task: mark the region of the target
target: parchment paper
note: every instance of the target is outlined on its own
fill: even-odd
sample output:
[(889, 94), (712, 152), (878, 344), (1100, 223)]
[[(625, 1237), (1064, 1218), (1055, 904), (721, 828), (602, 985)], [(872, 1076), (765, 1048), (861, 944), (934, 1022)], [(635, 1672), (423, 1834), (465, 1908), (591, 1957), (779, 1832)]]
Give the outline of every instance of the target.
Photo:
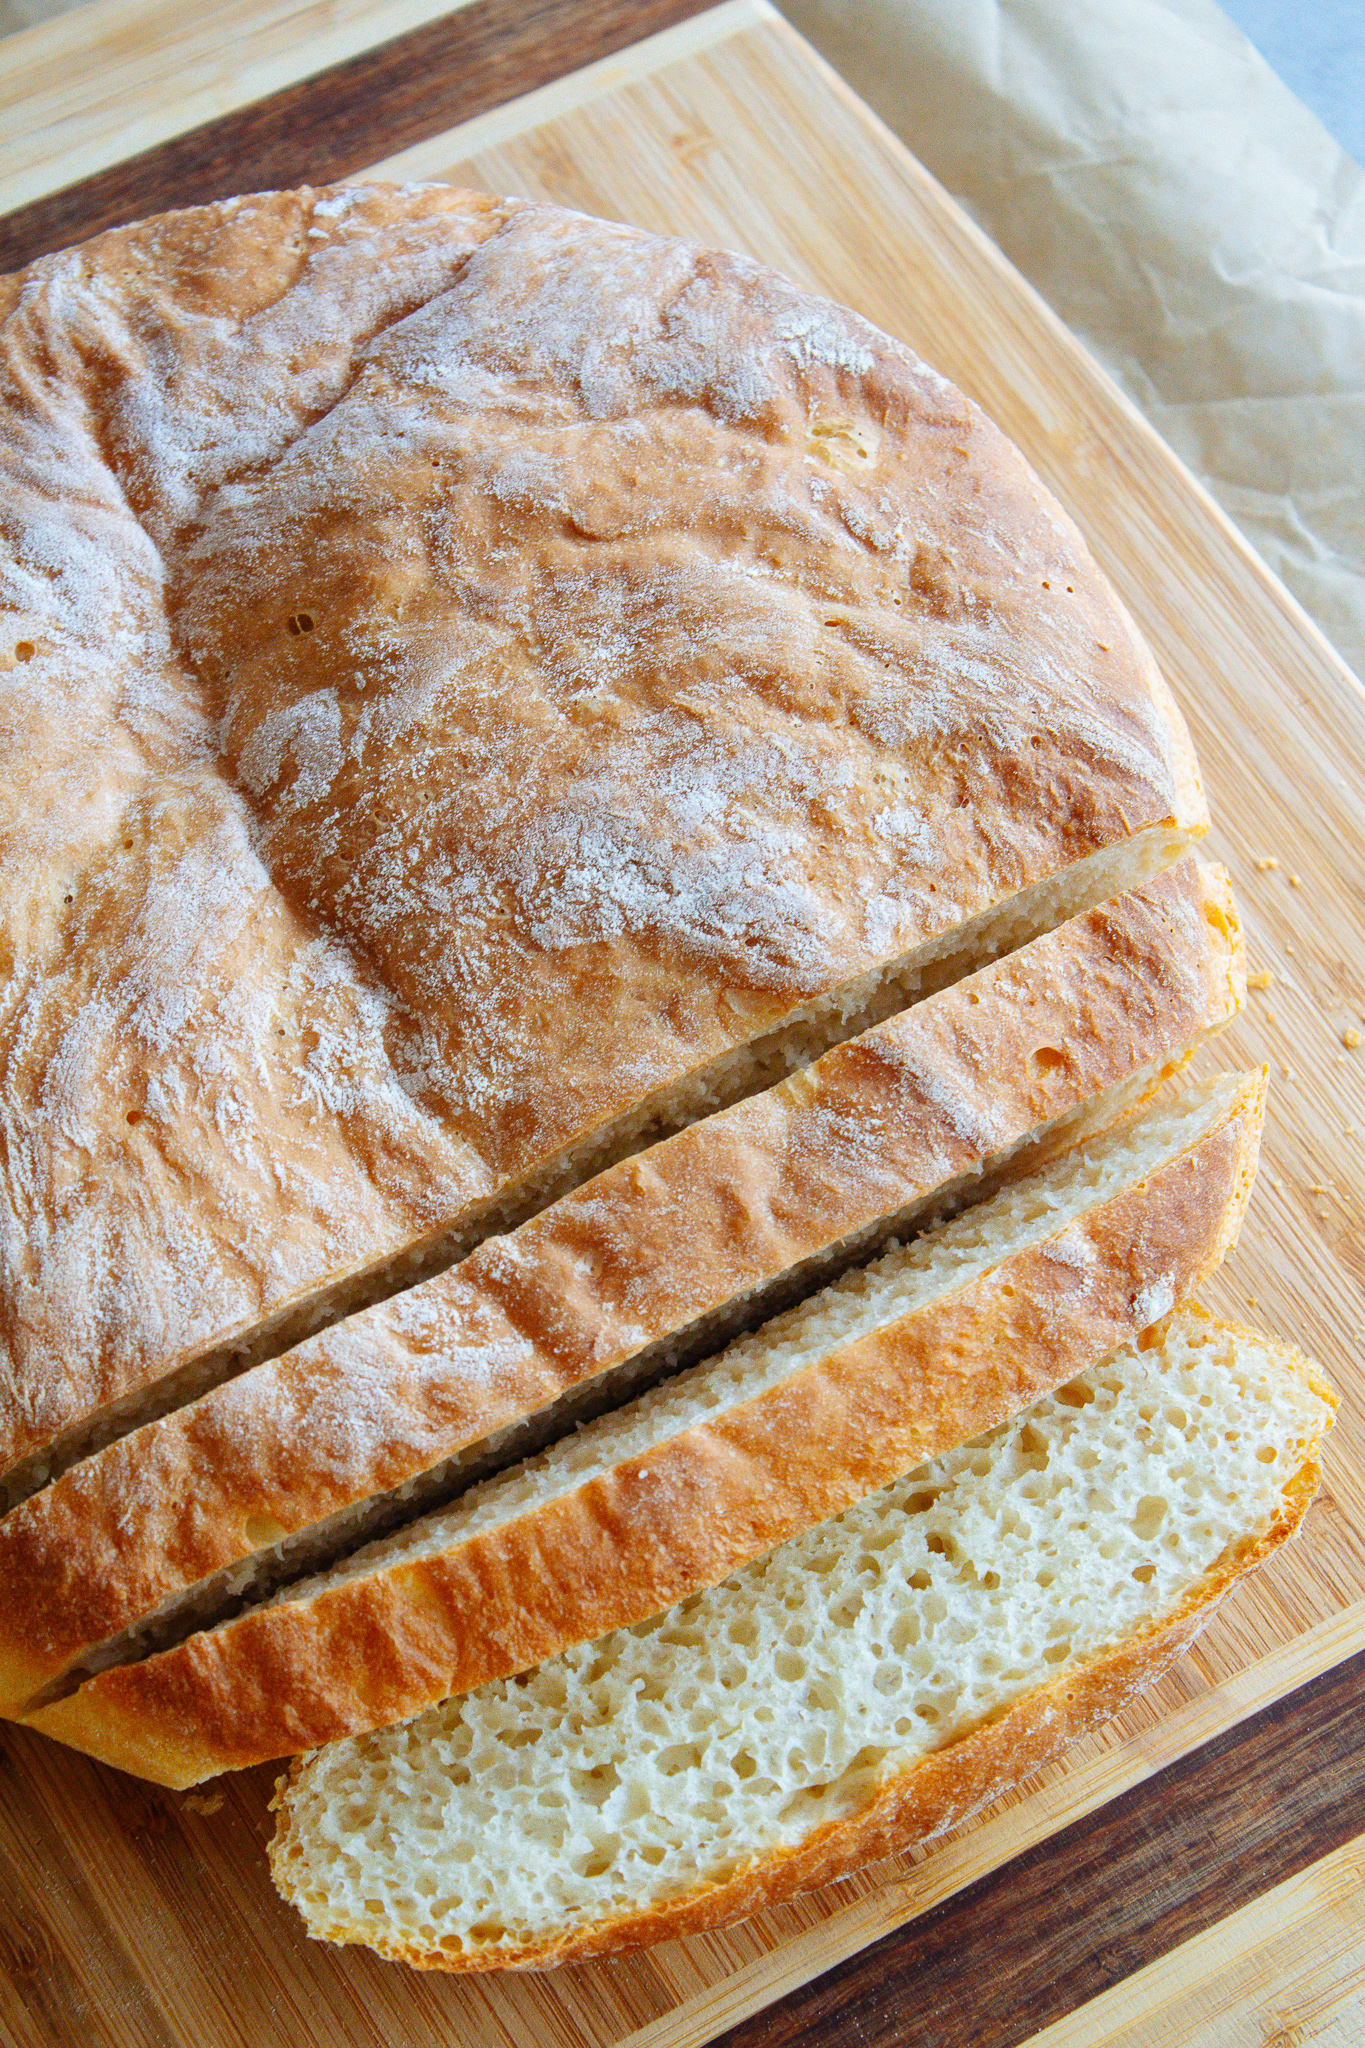
[(967, 208), (1148, 415), (1362, 676), (1365, 672), (1365, 176), (1211, 0), (778, 0), (784, 11)]
[[(777, 0), (787, 14), (960, 200), (1116, 378), (1212, 492), (1357, 671), (1365, 676), (1365, 176), (1212, 0)], [(0, 0), (0, 31), (64, 10), (70, 0)]]

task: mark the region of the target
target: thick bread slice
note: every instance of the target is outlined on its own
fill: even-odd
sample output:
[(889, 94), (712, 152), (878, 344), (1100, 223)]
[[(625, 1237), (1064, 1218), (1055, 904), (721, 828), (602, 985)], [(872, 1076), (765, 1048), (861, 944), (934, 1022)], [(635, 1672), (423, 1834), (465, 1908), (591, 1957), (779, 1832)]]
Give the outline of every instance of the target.
[(809, 1292), (831, 1259), (851, 1257), (868, 1230), (907, 1229), (919, 1207), (948, 1198), (1027, 1144), (1029, 1160), (1106, 1124), (1239, 1006), (1245, 978), (1227, 875), (1190, 858), (1142, 887), (1082, 916), (834, 1051), (790, 1080), (598, 1176), (508, 1237), (489, 1240), (458, 1267), (324, 1333), (87, 1459), (0, 1521), (0, 1712), (20, 1711), (77, 1665), (82, 1676), (156, 1647), (335, 1554), (479, 1476), (479, 1461), (503, 1463), (571, 1425), (574, 1404), (601, 1406), (723, 1341), (772, 1291)]
[(101, 1672), (72, 1694), (23, 1717), (64, 1741), (164, 1783), (178, 1784), (403, 1718), (436, 1699), (531, 1665), (564, 1646), (653, 1613), (1018, 1408), (1166, 1313), (1218, 1262), (1236, 1232), (1255, 1170), (1264, 1077), (1222, 1075), (1018, 1182), (924, 1238), (856, 1272), (699, 1366), (322, 1575), (152, 1658)]
[(898, 341), (748, 262), (536, 204), (424, 186), (265, 194), (160, 217), (41, 261), (0, 287), (0, 872), (0, 1466), (26, 1491), (87, 1450), (410, 1277), (408, 1256), (445, 1258), (601, 1165), (640, 1124), (676, 1126), (747, 1087), (756, 1045), (792, 1026), (833, 1037), (895, 985), (889, 1008), (1155, 868), (1207, 822), (1189, 737), (1145, 647), (1062, 509), (988, 420)]
[[(35, 1418), (70, 1396), (62, 1381), (72, 1358), (13, 1382), (20, 1440), (31, 1447), (0, 1472), (0, 1512), (20, 1502), (93, 1452), (296, 1345), (301, 1338), (421, 1284), (424, 1275), (442, 1272), (483, 1239), (514, 1228), (610, 1162), (627, 1159), (658, 1137), (762, 1090), (860, 1032), (1122, 890), (1138, 886), (1186, 858), (1197, 831), (1162, 826), (1074, 863), (882, 968), (791, 1012), (781, 1024), (632, 1102), (623, 1112), (456, 1211), (435, 1234), (408, 1238), (385, 1258), (342, 1262), (314, 1284), (288, 1287), (272, 1308), (221, 1330), (208, 1348), (192, 1344), (152, 1368), (147, 1359), (94, 1405), (77, 1405), (64, 1425), (47, 1434)], [(207, 1256), (246, 1264), (234, 1234), (241, 1215), (216, 1187), (201, 1217), (190, 1220), (179, 1256), (194, 1270), (177, 1278), (177, 1289), (193, 1295)], [(121, 1343), (137, 1312), (126, 1283), (144, 1288), (150, 1269), (131, 1239), (117, 1274), (104, 1274), (112, 1286), (107, 1329)], [(346, 1175), (310, 1138), (307, 1178), (312, 1199), (334, 1208)], [(158, 1165), (138, 1193), (141, 1224), (158, 1230), (179, 1197)], [(187, 1304), (173, 1292), (158, 1299), (152, 1314), (159, 1344)], [(307, 1044), (298, 1052), (299, 1072), (275, 1080), (282, 1086), (314, 1087)], [(271, 1265), (295, 1260), (300, 1242), (291, 1228), (269, 1253)], [(5, 1446), (7, 1386), (0, 1378), (0, 1466), (11, 1453)], [(214, 1242), (213, 1254), (187, 1249), (202, 1226)], [(207, 1292), (194, 1310), (197, 1327), (212, 1306)], [(214, 1116), (231, 1130), (236, 1101)], [(124, 1118), (129, 1129), (143, 1125), (145, 1114), (135, 1109)], [(376, 1225), (365, 1237), (367, 1253), (385, 1235)], [(18, 1283), (14, 1299), (35, 1305), (25, 1283)], [(0, 1290), (0, 1341), (8, 1304)], [(428, 1206), (437, 1199), (432, 1181), (421, 1198)], [(235, 964), (227, 978), (247, 972)]]
[(1188, 1309), (1019, 1416), (658, 1618), (435, 1709), (409, 1725), (333, 1746), (295, 1766), (281, 1787), (271, 1865), (277, 1885), (317, 1938), (366, 1944), (413, 1965), (451, 1970), (551, 1966), (720, 1925), (954, 1828), (1106, 1720), (1185, 1649), (1233, 1586), (1296, 1530), (1318, 1485), (1318, 1450), (1336, 1395), (1310, 1363), (1283, 1347)]

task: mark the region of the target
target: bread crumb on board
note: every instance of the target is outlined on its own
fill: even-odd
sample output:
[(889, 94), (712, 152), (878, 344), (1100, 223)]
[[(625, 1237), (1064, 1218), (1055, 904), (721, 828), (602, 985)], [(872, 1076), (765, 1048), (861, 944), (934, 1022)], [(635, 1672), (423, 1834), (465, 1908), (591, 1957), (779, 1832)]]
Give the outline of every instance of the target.
[(215, 1814), (223, 1808), (225, 1796), (221, 1791), (206, 1795), (187, 1793), (182, 1800), (182, 1808), (194, 1814), (207, 1817)]
[(1347, 1027), (1341, 1034), (1342, 1043), (1349, 1050), (1353, 1050), (1361, 1044), (1361, 1034), (1359, 1030)]
[[(1264, 872), (1281, 869), (1281, 862), (1277, 856), (1262, 856), (1255, 859), (1255, 866), (1258, 872)], [(1293, 888), (1301, 887), (1301, 879), (1298, 874), (1291, 871), (1287, 875), (1288, 885)]]
[(1270, 970), (1261, 970), (1247, 975), (1247, 986), (1249, 990), (1263, 990), (1272, 986), (1276, 977)]

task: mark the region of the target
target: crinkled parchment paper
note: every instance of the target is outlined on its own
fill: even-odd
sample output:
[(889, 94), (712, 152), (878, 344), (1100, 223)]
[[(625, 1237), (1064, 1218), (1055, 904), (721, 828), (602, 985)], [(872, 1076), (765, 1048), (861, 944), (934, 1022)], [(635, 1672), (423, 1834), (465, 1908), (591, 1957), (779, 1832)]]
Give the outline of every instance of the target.
[[(778, 0), (786, 13), (967, 208), (1110, 371), (1227, 510), (1359, 674), (1365, 675), (1365, 177), (1212, 0)], [(0, 31), (63, 10), (70, 0), (0, 0)]]
[(1359, 674), (1365, 676), (1365, 176), (1211, 0), (778, 0), (786, 13), (967, 208), (1120, 383), (1207, 486)]

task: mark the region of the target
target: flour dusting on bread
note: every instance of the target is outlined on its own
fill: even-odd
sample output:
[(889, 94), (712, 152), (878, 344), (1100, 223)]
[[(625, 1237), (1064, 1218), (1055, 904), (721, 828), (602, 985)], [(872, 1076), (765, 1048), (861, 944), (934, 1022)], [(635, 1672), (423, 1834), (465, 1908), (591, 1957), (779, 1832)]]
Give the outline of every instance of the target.
[(1001, 948), (990, 919), (1038, 930), (1063, 878), (1100, 859), (1110, 888), (1138, 879), (1204, 823), (1187, 737), (1148, 656), (1070, 525), (999, 433), (897, 342), (748, 262), (541, 206), (447, 190), (371, 188), (234, 200), (120, 230), (26, 271), (0, 335), (0, 605), (32, 656), (0, 668), (4, 813), (5, 947), (15, 962), (1, 1045), (12, 1164), (0, 1192), (6, 1259), (0, 1452), (18, 1492), (95, 1443), (408, 1277), (409, 1254), (454, 1257), (473, 1235), (584, 1175), (641, 1123), (682, 1124), (745, 1069), (747, 1045), (819, 1013), (839, 1023), (887, 979), (901, 1001)]

